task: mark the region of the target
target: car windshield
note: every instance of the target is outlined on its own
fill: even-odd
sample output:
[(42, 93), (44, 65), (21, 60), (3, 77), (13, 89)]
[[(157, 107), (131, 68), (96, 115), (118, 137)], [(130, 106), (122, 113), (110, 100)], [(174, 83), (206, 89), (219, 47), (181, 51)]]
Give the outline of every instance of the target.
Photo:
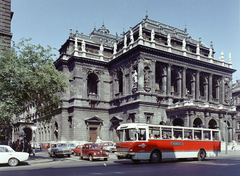
[(15, 152), (12, 148), (8, 147), (0, 147), (0, 152)]
[(89, 148), (92, 149), (98, 149), (100, 147), (97, 145), (89, 145)]
[(61, 143), (56, 145), (58, 146), (56, 147), (67, 147), (67, 144)]
[(68, 147), (75, 147), (75, 144), (68, 144)]

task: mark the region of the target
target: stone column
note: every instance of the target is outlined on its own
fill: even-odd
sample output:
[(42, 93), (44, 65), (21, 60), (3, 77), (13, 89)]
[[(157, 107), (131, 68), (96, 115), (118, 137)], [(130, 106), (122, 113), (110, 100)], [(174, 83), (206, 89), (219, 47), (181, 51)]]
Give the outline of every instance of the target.
[(164, 95), (167, 95), (167, 76), (165, 73), (162, 78), (162, 90)]
[(209, 88), (208, 82), (203, 83), (205, 84), (204, 87), (204, 96), (206, 101), (208, 101), (208, 89), (209, 91), (208, 86)]
[(151, 78), (153, 78), (149, 81), (151, 81), (151, 88), (152, 92), (155, 92), (155, 88), (156, 88), (155, 84), (156, 76), (156, 60), (152, 60), (151, 64), (152, 62), (151, 69)]
[(184, 67), (182, 71), (182, 98), (185, 98), (186, 96), (186, 67)]
[(194, 82), (194, 80), (192, 80), (191, 85), (192, 95), (194, 101), (195, 98), (195, 88), (196, 78)]
[(224, 79), (225, 81), (225, 77), (222, 77), (221, 84), (221, 98), (219, 102), (220, 104), (224, 104), (225, 94), (225, 86), (224, 81), (225, 83)]
[(127, 82), (126, 78), (125, 74), (126, 76), (126, 71), (125, 67), (122, 71), (123, 74), (122, 77), (123, 90), (122, 94), (125, 95), (127, 94), (126, 91), (127, 93), (126, 88)]
[(179, 97), (183, 96), (181, 95), (182, 91), (182, 80), (179, 76), (177, 79), (177, 92), (179, 93)]
[(185, 127), (189, 127), (189, 122), (190, 122), (189, 118), (189, 114), (190, 113), (186, 112), (184, 120), (184, 125)]
[(209, 78), (208, 83), (209, 84), (208, 89), (209, 92), (208, 97), (208, 101), (211, 102), (212, 102), (212, 74), (209, 74)]
[(195, 99), (198, 100), (199, 100), (200, 93), (199, 89), (200, 85), (199, 75), (200, 77), (200, 71), (197, 71), (196, 74), (196, 78), (195, 82), (196, 80), (195, 88), (196, 92), (195, 93)]
[(167, 93), (166, 91), (168, 97), (169, 96), (171, 95), (171, 68), (172, 64), (168, 64), (167, 71)]
[(190, 111), (188, 112), (189, 116), (189, 127), (193, 127), (194, 111)]

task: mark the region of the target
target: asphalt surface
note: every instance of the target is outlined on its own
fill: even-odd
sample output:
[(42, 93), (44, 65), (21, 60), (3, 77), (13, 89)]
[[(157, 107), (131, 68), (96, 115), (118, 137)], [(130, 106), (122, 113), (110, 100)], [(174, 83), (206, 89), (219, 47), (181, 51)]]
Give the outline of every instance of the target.
[[(35, 153), (35, 155), (31, 154), (29, 158), (29, 160), (25, 161), (29, 164), (44, 163), (48, 162), (52, 162), (60, 159), (61, 158), (49, 157), (47, 150), (36, 150)], [(227, 151), (227, 155), (224, 149), (221, 153), (220, 156), (240, 156), (240, 150), (233, 150), (235, 151), (229, 150)], [(110, 157), (112, 158), (116, 158), (116, 159), (118, 158), (114, 155), (116, 154), (111, 154)]]

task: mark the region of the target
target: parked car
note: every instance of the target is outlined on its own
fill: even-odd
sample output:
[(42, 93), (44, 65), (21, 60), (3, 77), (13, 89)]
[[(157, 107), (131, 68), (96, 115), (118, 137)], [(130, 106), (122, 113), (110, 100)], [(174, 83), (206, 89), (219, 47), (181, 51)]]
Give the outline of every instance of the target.
[(101, 149), (99, 145), (95, 144), (91, 144), (93, 143), (89, 144), (84, 144), (82, 147), (80, 158), (83, 159), (83, 158), (87, 158), (90, 160), (88, 161), (93, 161), (95, 159), (104, 159), (104, 161), (107, 161), (109, 157), (109, 154)]
[(100, 144), (102, 149), (105, 151), (112, 152), (116, 152), (117, 150), (115, 144), (112, 142), (104, 142)]
[(49, 149), (50, 147), (50, 143), (45, 143), (42, 145), (42, 149)]
[(76, 147), (76, 144), (72, 143), (67, 143), (67, 147), (70, 149), (72, 154), (73, 154), (73, 149), (77, 148)]
[(50, 157), (55, 156), (62, 156), (67, 155), (69, 158), (72, 152), (72, 150), (68, 148), (66, 143), (52, 143), (49, 149), (48, 150), (49, 155)]
[(15, 166), (19, 164), (19, 162), (25, 161), (28, 160), (29, 156), (29, 153), (25, 152), (15, 152), (10, 146), (4, 145), (0, 145), (0, 164), (7, 164), (11, 166)]
[(80, 156), (81, 148), (82, 150), (82, 145), (78, 145), (74, 148), (76, 149), (73, 149), (73, 152), (75, 156)]

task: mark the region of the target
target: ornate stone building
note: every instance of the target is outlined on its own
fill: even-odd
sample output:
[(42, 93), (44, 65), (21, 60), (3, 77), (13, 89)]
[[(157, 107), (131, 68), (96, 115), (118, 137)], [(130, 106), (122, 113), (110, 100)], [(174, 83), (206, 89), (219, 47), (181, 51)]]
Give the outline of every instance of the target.
[[(121, 35), (111, 35), (104, 25), (99, 29), (94, 28), (90, 35), (86, 35), (70, 31), (69, 37), (59, 50), (61, 56), (54, 62), (57, 69), (72, 78), (70, 81), (72, 89), (61, 95), (65, 107), (52, 119), (52, 123), (47, 125), (37, 122), (36, 137), (37, 142), (60, 141), (72, 141), (76, 142), (85, 141), (95, 142), (98, 136), (105, 141), (117, 141), (116, 129), (119, 124), (128, 122), (141, 123), (162, 124), (197, 127), (216, 128), (221, 130), (222, 140), (225, 141), (226, 128), (229, 141), (235, 140), (236, 114), (235, 108), (229, 108), (228, 102), (231, 98), (232, 74), (236, 71), (232, 68), (231, 57), (227, 63), (222, 52), (221, 59), (214, 59), (214, 52), (212, 42), (209, 48), (200, 40), (194, 39), (187, 33), (187, 29), (181, 30), (150, 19), (146, 15), (145, 19)], [(225, 128), (226, 120), (229, 127)]]
[(0, 3), (0, 14), (1, 12), (0, 19), (0, 49), (1, 51), (4, 47), (2, 43), (6, 44), (6, 47), (9, 48), (11, 47), (11, 41), (12, 37), (11, 28), (11, 22), (13, 14), (13, 12), (11, 12), (11, 0), (1, 0)]
[(236, 116), (236, 132), (235, 134), (236, 140), (239, 144), (240, 140), (240, 80), (237, 80), (235, 84), (233, 84), (232, 89), (232, 97), (234, 101), (233, 102), (233, 103), (236, 107), (237, 112), (238, 112)]

